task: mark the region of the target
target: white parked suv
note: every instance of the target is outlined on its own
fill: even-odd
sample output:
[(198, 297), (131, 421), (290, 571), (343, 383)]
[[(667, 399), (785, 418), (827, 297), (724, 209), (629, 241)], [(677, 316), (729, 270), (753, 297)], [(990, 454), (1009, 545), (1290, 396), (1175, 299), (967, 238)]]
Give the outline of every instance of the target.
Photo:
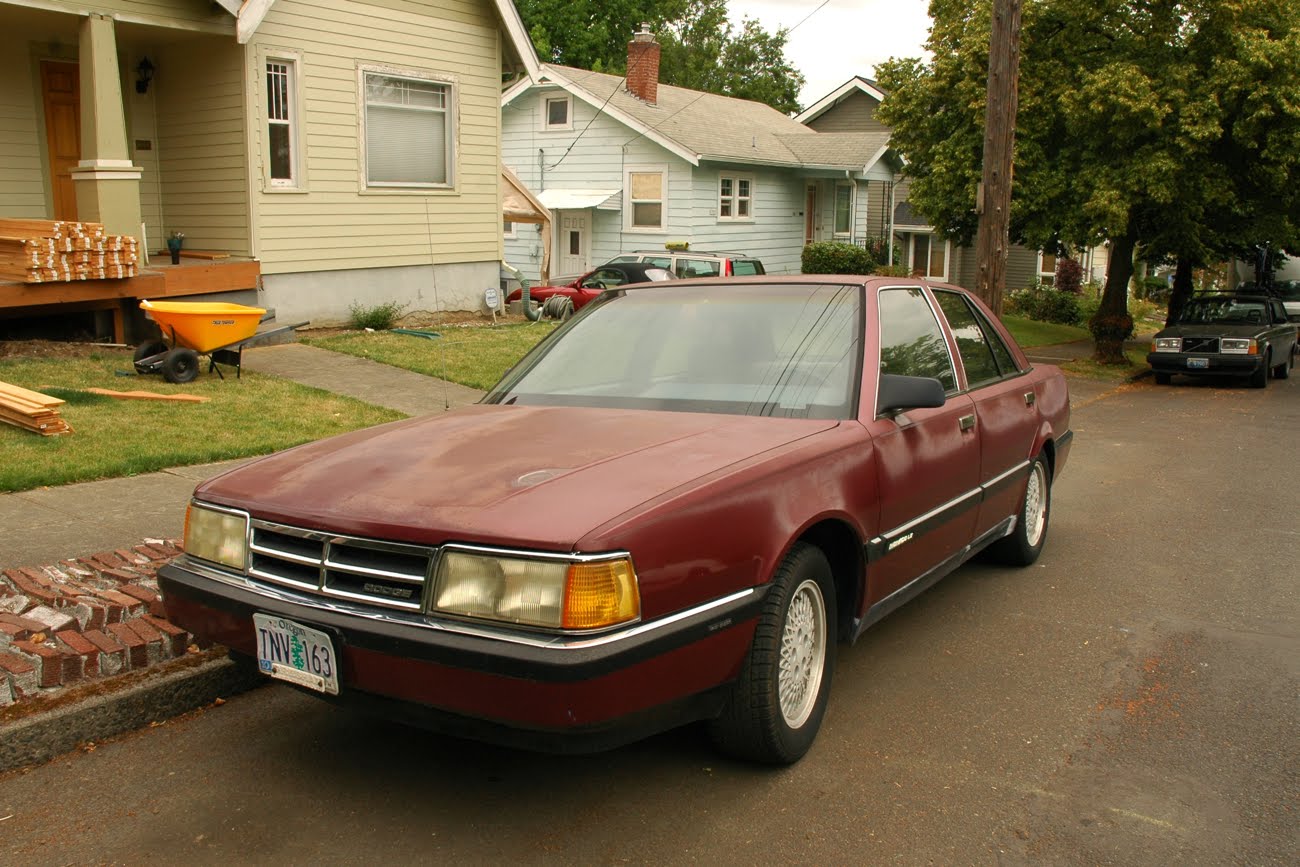
[(606, 264), (644, 262), (670, 271), (680, 278), (720, 276), (753, 276), (766, 274), (760, 259), (742, 253), (712, 252), (708, 251), (644, 250), (619, 255), (609, 260)]

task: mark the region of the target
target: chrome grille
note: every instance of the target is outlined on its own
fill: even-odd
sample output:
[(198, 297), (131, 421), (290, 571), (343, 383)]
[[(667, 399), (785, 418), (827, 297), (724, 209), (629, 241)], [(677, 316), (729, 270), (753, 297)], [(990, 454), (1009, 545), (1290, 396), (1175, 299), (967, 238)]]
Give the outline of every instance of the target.
[(260, 582), (383, 607), (420, 611), (436, 552), (434, 548), (327, 534), (252, 520), (249, 577)]
[(1182, 341), (1182, 352), (1219, 353), (1219, 338), (1215, 337), (1184, 337)]

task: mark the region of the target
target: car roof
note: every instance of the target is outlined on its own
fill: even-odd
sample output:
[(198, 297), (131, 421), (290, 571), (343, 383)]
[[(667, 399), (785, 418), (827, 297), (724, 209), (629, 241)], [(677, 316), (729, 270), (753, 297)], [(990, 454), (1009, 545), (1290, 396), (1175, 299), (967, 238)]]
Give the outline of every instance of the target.
[(737, 252), (700, 251), (688, 250), (637, 250), (630, 253), (621, 255), (692, 256), (727, 258), (758, 258), (747, 253)]

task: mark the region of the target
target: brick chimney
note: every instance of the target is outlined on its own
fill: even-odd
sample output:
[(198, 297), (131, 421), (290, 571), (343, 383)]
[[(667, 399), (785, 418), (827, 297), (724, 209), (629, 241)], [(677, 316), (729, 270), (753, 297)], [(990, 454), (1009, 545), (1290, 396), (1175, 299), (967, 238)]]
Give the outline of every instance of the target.
[(642, 23), (640, 30), (635, 33), (633, 39), (628, 45), (626, 84), (627, 91), (634, 96), (651, 105), (657, 105), (657, 91), (661, 49), (650, 30), (650, 23)]

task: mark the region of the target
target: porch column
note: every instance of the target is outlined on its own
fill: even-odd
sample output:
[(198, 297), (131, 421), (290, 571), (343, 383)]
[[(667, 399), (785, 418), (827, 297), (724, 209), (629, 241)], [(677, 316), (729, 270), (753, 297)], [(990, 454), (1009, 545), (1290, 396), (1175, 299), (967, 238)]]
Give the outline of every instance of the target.
[(126, 125), (113, 18), (93, 12), (81, 21), (79, 36), (81, 159), (71, 173), (75, 182), (79, 218), (85, 221), (103, 222), (107, 233), (139, 236), (141, 220), (140, 189), (141, 169), (132, 164), (127, 146)]

